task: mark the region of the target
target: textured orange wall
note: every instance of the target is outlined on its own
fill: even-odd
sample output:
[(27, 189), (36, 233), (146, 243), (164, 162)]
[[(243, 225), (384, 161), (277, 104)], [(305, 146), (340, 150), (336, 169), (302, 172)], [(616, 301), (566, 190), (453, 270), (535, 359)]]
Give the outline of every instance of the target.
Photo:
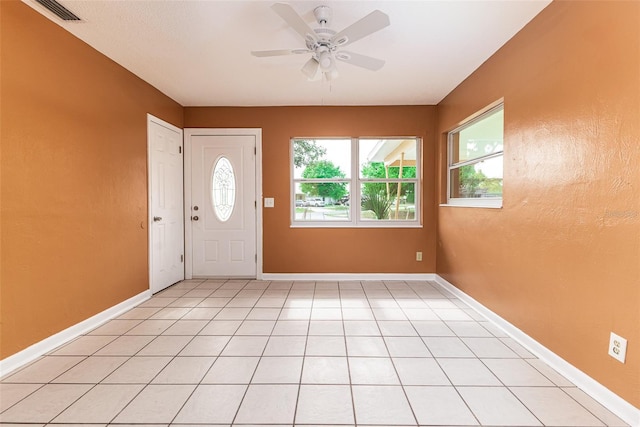
[(0, 358), (6, 357), (143, 291), (148, 289), (147, 230), (146, 112), (151, 113), (182, 127), (182, 107), (22, 3), (2, 0), (1, 5), (1, 94), (2, 98), (1, 133), (1, 238), (2, 256), (0, 266), (1, 317)]
[[(640, 407), (640, 122), (640, 2), (554, 2), (438, 105), (440, 142), (438, 160), (442, 172), (446, 163), (443, 134), (475, 111), (503, 96), (505, 107), (504, 206), (502, 210), (440, 207), (438, 213), (437, 273), (503, 317), (632, 404)], [(619, 363), (607, 355), (610, 330), (630, 340), (626, 364)], [(438, 176), (443, 189), (444, 172)]]
[[(281, 107), (245, 108), (185, 107), (185, 127), (263, 128), (263, 195), (275, 198), (275, 208), (264, 209), (264, 273), (433, 273), (435, 268), (434, 145), (435, 108), (426, 106), (407, 106), (403, 107)], [(415, 229), (312, 229), (290, 228), (290, 178), (289, 151), (290, 137), (299, 136), (415, 136), (423, 137), (423, 228)], [(423, 262), (415, 262), (415, 251), (423, 251)]]

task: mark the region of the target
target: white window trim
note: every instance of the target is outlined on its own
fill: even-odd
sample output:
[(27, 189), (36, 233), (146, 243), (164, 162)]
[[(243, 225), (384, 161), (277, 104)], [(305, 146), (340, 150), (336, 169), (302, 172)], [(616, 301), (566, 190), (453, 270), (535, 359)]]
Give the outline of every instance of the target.
[(499, 209), (503, 207), (502, 203), (503, 199), (501, 198), (479, 198), (475, 199), (471, 198), (451, 198), (448, 203), (438, 205), (441, 207), (463, 207), (486, 208), (490, 208)]
[[(422, 164), (422, 138), (414, 136), (388, 136), (382, 137), (295, 137), (290, 139), (290, 161), (290, 228), (422, 228), (421, 192)], [(302, 139), (317, 140), (351, 139), (351, 178), (324, 179), (294, 179), (293, 148), (293, 141)], [(360, 139), (416, 139), (416, 178), (399, 178), (379, 179), (361, 178), (359, 167), (359, 147), (358, 143)], [(312, 183), (315, 182), (327, 183), (334, 182), (347, 182), (350, 197), (349, 212), (350, 220), (316, 221), (301, 221), (295, 219), (295, 189), (296, 183)], [(415, 210), (415, 220), (408, 221), (404, 220), (361, 220), (359, 217), (361, 202), (360, 185), (367, 182), (414, 183), (416, 189), (414, 198)]]
[(455, 128), (447, 133), (447, 203), (440, 204), (441, 207), (462, 207), (485, 208), (503, 208), (503, 197), (485, 198), (457, 198), (451, 197), (451, 171), (470, 164), (475, 164), (488, 159), (498, 157), (504, 157), (504, 148), (502, 151), (479, 157), (469, 160), (452, 164), (451, 156), (453, 151), (453, 134), (458, 133), (468, 127), (482, 120), (488, 116), (499, 110), (504, 110), (504, 100), (499, 100), (482, 110), (463, 122)]

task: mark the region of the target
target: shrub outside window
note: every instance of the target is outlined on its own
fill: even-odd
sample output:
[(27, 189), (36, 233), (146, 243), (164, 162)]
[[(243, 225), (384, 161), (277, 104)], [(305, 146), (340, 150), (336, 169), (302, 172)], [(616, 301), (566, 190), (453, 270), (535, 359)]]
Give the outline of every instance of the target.
[(448, 204), (455, 205), (478, 207), (502, 207), (503, 171), (503, 155), (504, 109), (502, 103), (450, 132), (448, 136)]
[(314, 227), (420, 227), (419, 190), (421, 140), (415, 137), (399, 138), (295, 138), (291, 140), (292, 204), (291, 226)]

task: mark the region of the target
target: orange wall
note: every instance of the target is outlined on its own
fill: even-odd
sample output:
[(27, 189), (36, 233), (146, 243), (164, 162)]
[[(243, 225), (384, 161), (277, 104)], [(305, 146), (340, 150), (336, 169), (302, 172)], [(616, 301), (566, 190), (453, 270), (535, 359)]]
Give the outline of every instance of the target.
[(0, 4), (2, 113), (1, 118), (1, 240), (2, 254), (0, 270), (1, 316), (0, 359), (5, 357), (148, 289), (147, 245), (146, 134), (147, 111), (182, 127), (182, 107), (152, 87), (22, 3), (2, 0)]
[[(264, 273), (434, 273), (435, 263), (434, 154), (435, 107), (426, 106), (404, 107), (276, 107), (254, 108), (185, 108), (185, 127), (263, 128), (263, 195), (275, 198), (275, 208), (264, 209)], [(415, 136), (423, 137), (423, 180), (424, 228), (415, 229), (318, 229), (290, 228), (290, 175), (289, 152), (290, 138), (298, 136)], [(415, 262), (415, 251), (423, 251), (423, 262)]]
[[(444, 187), (446, 162), (444, 133), (479, 109), (504, 96), (505, 111), (504, 206), (502, 210), (439, 207), (438, 216), (437, 273), (503, 317), (632, 404), (640, 408), (640, 149), (638, 143), (640, 132), (640, 2), (554, 2), (438, 105), (440, 143), (438, 149), (440, 189)], [(626, 364), (619, 363), (607, 355), (610, 330), (630, 340)]]

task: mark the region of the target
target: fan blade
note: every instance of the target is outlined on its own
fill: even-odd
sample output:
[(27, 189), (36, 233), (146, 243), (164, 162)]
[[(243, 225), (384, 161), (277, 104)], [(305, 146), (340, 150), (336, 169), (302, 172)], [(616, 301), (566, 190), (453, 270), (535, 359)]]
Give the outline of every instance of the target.
[(308, 42), (314, 42), (318, 40), (316, 34), (300, 16), (290, 5), (283, 3), (274, 3), (271, 8), (290, 26)]
[(280, 50), (276, 50), (256, 51), (251, 51), (251, 55), (258, 57), (266, 57), (279, 56), (293, 54), (299, 54), (312, 53), (307, 49), (284, 49)]
[(378, 10), (376, 10), (338, 33), (331, 38), (331, 42), (339, 46), (345, 46), (365, 37), (390, 25), (390, 21), (388, 15)]
[(364, 68), (369, 70), (376, 71), (380, 69), (384, 66), (385, 62), (384, 60), (379, 59), (364, 55), (354, 53), (350, 52), (341, 51), (336, 53), (335, 57), (339, 60), (356, 66)]
[(306, 62), (301, 71), (302, 71), (305, 76), (310, 80), (313, 81), (313, 80), (317, 80), (319, 65), (318, 61), (314, 58), (313, 57)]

